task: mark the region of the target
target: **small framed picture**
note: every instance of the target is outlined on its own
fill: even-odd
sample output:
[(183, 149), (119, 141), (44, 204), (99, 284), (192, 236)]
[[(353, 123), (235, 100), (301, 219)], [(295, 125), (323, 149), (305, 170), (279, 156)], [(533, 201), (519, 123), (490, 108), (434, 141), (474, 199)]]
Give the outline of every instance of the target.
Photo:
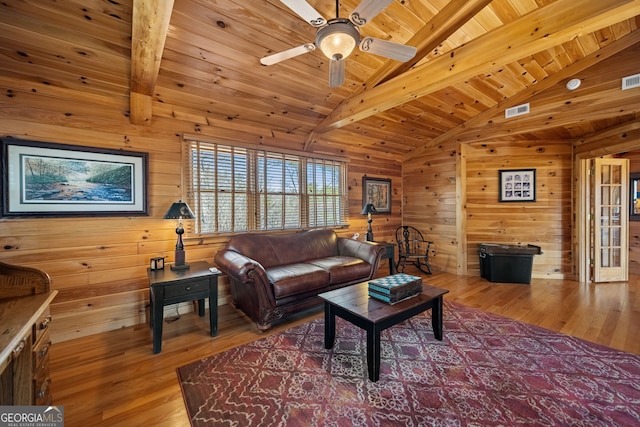
[(363, 195), (362, 198), (363, 208), (368, 204), (373, 204), (376, 210), (376, 213), (391, 213), (392, 192), (391, 191), (391, 179), (377, 178), (370, 178), (365, 175), (362, 180)]
[(536, 202), (536, 169), (520, 169), (518, 170), (499, 170), (499, 202)]
[(156, 257), (150, 259), (150, 270), (154, 271), (155, 270), (163, 270), (164, 268), (164, 257)]

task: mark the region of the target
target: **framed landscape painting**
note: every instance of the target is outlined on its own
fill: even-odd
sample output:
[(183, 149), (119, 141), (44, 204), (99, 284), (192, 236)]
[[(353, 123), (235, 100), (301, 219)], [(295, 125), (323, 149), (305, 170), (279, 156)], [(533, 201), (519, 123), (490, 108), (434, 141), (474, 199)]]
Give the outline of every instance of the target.
[(2, 213), (3, 217), (54, 216), (119, 216), (148, 215), (147, 193), (148, 153), (124, 151), (13, 139), (1, 139), (2, 169)]
[(519, 170), (499, 170), (499, 202), (536, 202), (536, 169), (521, 169)]

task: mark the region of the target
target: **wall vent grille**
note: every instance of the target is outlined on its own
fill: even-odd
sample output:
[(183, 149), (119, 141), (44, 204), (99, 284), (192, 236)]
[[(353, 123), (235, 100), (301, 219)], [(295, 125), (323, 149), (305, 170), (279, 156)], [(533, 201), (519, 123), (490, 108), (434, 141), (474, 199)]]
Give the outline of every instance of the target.
[(509, 118), (522, 115), (527, 114), (530, 112), (530, 107), (529, 103), (525, 103), (527, 104), (523, 104), (509, 108), (505, 110), (505, 118)]
[(628, 76), (623, 78), (622, 81), (622, 90), (625, 90), (640, 87), (640, 74), (635, 74), (637, 75)]

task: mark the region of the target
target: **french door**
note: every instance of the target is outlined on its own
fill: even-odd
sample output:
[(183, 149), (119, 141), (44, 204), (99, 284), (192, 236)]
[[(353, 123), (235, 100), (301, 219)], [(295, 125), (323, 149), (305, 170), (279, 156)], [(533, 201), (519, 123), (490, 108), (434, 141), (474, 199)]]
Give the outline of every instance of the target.
[(597, 282), (624, 281), (628, 280), (628, 185), (628, 169), (629, 161), (625, 159), (603, 158), (592, 159), (591, 190), (591, 228), (591, 237), (592, 281)]

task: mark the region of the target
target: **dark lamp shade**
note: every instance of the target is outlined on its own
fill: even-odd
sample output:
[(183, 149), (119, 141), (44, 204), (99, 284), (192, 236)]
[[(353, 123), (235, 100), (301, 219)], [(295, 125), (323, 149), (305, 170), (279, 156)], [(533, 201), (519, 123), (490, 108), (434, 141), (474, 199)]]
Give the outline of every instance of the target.
[(190, 208), (185, 202), (179, 201), (180, 202), (173, 203), (165, 215), (163, 219), (194, 219), (195, 215)]
[(373, 204), (369, 203), (370, 204), (366, 204), (364, 208), (362, 209), (361, 213), (362, 215), (366, 215), (372, 213), (377, 213), (377, 212)]

